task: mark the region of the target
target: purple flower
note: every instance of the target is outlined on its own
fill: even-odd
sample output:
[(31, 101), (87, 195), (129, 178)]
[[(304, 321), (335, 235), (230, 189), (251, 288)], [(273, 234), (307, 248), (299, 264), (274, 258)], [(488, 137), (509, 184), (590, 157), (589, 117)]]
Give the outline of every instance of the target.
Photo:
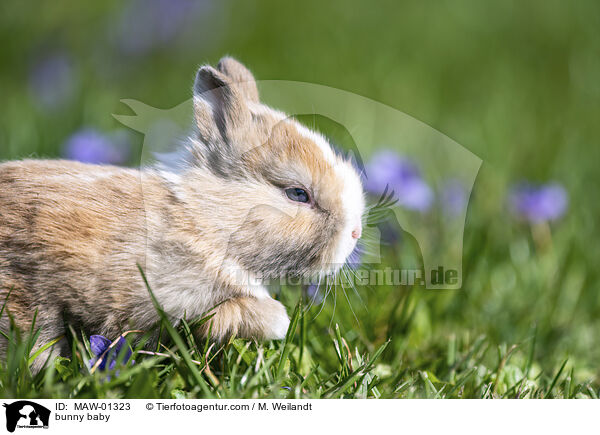
[(105, 164), (122, 164), (126, 162), (129, 154), (129, 142), (125, 132), (119, 132), (115, 133), (110, 136), (102, 133), (94, 129), (87, 128), (74, 133), (66, 142), (63, 149), (64, 156), (69, 159), (86, 163)]
[[(92, 335), (90, 338), (90, 344), (91, 350), (94, 356), (89, 362), (89, 367), (92, 368), (101, 357), (101, 361), (98, 367), (98, 371), (105, 371), (108, 363), (108, 370), (112, 371), (115, 367), (118, 361), (123, 364), (126, 364), (129, 360), (132, 354), (131, 350), (128, 346), (124, 337), (120, 337), (116, 345), (109, 349), (112, 342), (104, 336), (98, 335)], [(122, 356), (119, 354), (125, 345), (125, 349)], [(135, 364), (135, 361), (131, 359), (131, 364)]]
[(73, 95), (75, 80), (75, 76), (71, 62), (67, 55), (59, 52), (43, 56), (35, 61), (30, 71), (29, 78), (29, 86), (34, 100), (46, 108), (55, 108), (62, 105)]
[(198, 11), (210, 6), (207, 2), (201, 2), (190, 0), (133, 0), (127, 5), (118, 22), (117, 34), (120, 48), (127, 55), (143, 55), (151, 51), (155, 48), (167, 45), (187, 24), (193, 22), (193, 17)]
[(552, 183), (538, 186), (527, 183), (520, 183), (512, 189), (509, 195), (510, 206), (515, 214), (531, 222), (553, 221), (561, 217), (566, 212), (568, 204), (568, 195), (564, 187), (557, 183)]
[(382, 222), (378, 226), (380, 232), (381, 238), (387, 245), (394, 245), (401, 241), (402, 230), (395, 220), (387, 220)]
[(307, 288), (307, 294), (309, 301), (310, 304), (316, 303), (317, 305), (321, 303), (323, 300), (323, 295), (321, 289), (319, 285), (315, 283), (311, 283)]
[(467, 192), (463, 184), (458, 180), (452, 179), (447, 181), (445, 185), (441, 188), (440, 199), (442, 209), (445, 215), (451, 217), (455, 217), (462, 214), (467, 204), (468, 198)]
[(358, 244), (357, 244), (354, 249), (348, 257), (347, 261), (346, 262), (347, 264), (351, 269), (355, 269), (359, 268), (362, 263), (363, 257), (363, 251), (359, 248)]
[(423, 180), (417, 167), (411, 160), (401, 157), (394, 152), (386, 149), (375, 154), (366, 166), (366, 175), (367, 179), (365, 185), (366, 190), (375, 194), (382, 194), (387, 186), (394, 191), (395, 197), (398, 201), (398, 204), (408, 209), (424, 212), (428, 210), (431, 206), (434, 198), (433, 192), (427, 183)]

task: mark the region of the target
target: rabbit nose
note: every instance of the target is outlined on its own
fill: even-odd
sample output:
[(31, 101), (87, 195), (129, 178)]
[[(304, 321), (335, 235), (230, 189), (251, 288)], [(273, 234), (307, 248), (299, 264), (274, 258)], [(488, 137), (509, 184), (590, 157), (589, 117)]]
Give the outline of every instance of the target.
[(361, 225), (357, 225), (353, 230), (352, 233), (352, 237), (355, 239), (357, 239), (361, 237), (362, 231)]

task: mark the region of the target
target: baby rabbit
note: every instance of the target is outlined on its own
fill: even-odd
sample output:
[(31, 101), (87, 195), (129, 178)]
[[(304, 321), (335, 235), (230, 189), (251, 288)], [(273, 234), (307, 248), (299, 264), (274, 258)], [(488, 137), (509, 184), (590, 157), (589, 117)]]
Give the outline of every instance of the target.
[[(159, 320), (138, 268), (140, 264), (159, 303), (173, 321), (213, 312), (211, 337), (221, 341), (232, 335), (260, 339), (282, 339), (290, 323), (283, 305), (272, 298), (257, 277), (324, 275), (336, 271), (346, 260), (360, 236), (364, 201), (360, 178), (352, 164), (333, 152), (326, 139), (281, 113), (260, 103), (255, 79), (245, 67), (232, 58), (223, 58), (216, 69), (205, 65), (198, 70), (194, 86), (194, 123), (189, 140), (183, 145), (176, 165), (157, 165), (139, 170), (64, 161), (26, 160), (0, 164), (0, 306), (8, 296), (6, 309), (0, 321), (0, 330), (8, 330), (9, 313), (21, 331), (28, 331), (37, 310), (36, 327), (41, 328), (37, 347), (63, 334), (68, 323), (87, 332), (114, 338), (126, 329), (148, 329)], [(49, 354), (37, 358), (33, 368), (38, 370)], [(6, 351), (6, 340), (0, 336), (0, 355)], [(67, 352), (66, 340), (60, 341), (57, 351)]]

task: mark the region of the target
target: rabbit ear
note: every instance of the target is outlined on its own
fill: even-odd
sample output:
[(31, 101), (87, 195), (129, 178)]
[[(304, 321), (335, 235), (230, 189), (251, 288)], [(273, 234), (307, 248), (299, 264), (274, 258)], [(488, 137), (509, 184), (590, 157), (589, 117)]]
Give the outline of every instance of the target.
[(240, 92), (247, 100), (258, 103), (259, 99), (258, 91), (255, 79), (251, 72), (242, 64), (233, 58), (229, 57), (223, 57), (219, 62), (217, 69), (229, 77)]
[(210, 66), (203, 66), (198, 70), (194, 85), (194, 114), (200, 138), (205, 142), (231, 144), (249, 123), (251, 119), (250, 112), (241, 93), (228, 77)]

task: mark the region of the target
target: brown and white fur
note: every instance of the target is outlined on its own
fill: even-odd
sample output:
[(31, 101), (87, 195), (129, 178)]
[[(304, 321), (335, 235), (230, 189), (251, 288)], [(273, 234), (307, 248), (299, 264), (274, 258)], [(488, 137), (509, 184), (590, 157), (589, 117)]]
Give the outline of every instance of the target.
[[(260, 339), (283, 339), (289, 323), (284, 305), (271, 298), (265, 287), (251, 278), (332, 273), (344, 263), (360, 236), (364, 202), (360, 178), (351, 164), (333, 152), (326, 139), (290, 118), (260, 103), (253, 74), (235, 60), (224, 57), (216, 68), (201, 66), (194, 85), (194, 130), (174, 165), (159, 165), (139, 170), (62, 161), (26, 160), (0, 164), (0, 302), (11, 292), (6, 308), (22, 331), (29, 330), (35, 310), (40, 329), (39, 346), (64, 333), (65, 321), (89, 333), (115, 338), (127, 328), (148, 329), (159, 319), (136, 265), (141, 265), (160, 304), (172, 319), (192, 318), (213, 309), (212, 336), (221, 340), (233, 334)], [(286, 196), (285, 189), (299, 186), (311, 194), (310, 203), (295, 202)], [(0, 319), (0, 330), (8, 329), (7, 312)], [(0, 336), (0, 356), (7, 344)], [(44, 362), (41, 357), (34, 368)]]

